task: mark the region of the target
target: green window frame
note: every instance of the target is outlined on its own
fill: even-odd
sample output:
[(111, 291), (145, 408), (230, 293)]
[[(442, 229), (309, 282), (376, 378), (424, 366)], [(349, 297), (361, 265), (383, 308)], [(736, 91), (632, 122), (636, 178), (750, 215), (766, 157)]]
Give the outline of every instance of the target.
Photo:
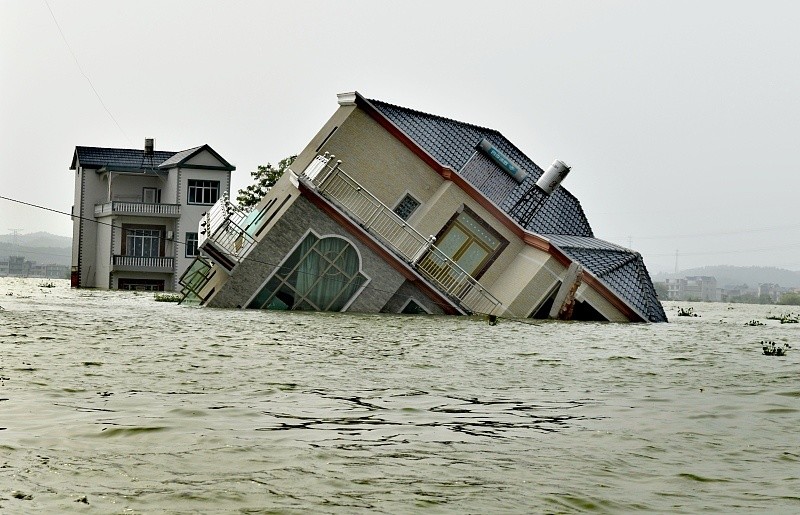
[(288, 255), (258, 292), (248, 303), (246, 307), (252, 309), (296, 310), (319, 311), (343, 311), (370, 280), (361, 271), (361, 259), (355, 247), (345, 239), (337, 236), (320, 237), (310, 231)]

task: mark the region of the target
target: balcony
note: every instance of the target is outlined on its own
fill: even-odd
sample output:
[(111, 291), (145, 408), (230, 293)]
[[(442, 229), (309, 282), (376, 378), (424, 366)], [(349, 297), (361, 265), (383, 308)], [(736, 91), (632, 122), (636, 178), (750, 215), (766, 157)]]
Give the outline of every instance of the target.
[(149, 203), (126, 201), (114, 200), (109, 202), (95, 205), (95, 217), (101, 217), (115, 215), (146, 216), (153, 217), (180, 218), (180, 204), (174, 204)]
[(252, 225), (249, 219), (259, 213), (246, 212), (231, 203), (226, 195), (223, 195), (201, 219), (198, 247), (216, 263), (229, 273), (239, 264), (255, 243), (255, 240), (246, 228)]
[(172, 273), (174, 270), (174, 257), (153, 257), (137, 256), (115, 255), (112, 258), (112, 271), (141, 271), (163, 273)]
[(339, 160), (332, 165), (333, 156), (317, 156), (301, 175), (300, 180), (315, 189), (411, 266), (432, 285), (469, 313), (500, 314), (503, 310), (500, 302), (475, 279), (434, 245), (435, 238), (427, 239), (341, 169)]

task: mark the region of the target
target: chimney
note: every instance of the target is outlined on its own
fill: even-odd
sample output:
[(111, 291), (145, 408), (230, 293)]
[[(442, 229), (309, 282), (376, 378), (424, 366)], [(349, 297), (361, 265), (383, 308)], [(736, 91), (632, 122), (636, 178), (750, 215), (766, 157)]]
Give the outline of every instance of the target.
[(154, 139), (152, 138), (145, 138), (144, 149), (144, 154), (147, 155), (153, 155), (154, 151)]

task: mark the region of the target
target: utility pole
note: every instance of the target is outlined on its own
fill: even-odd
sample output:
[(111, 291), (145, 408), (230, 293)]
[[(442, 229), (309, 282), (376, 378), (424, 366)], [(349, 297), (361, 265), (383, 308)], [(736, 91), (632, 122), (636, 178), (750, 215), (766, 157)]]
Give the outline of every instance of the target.
[(678, 262), (679, 252), (676, 248), (675, 255), (675, 273), (677, 274), (679, 270), (678, 266)]
[(18, 246), (18, 238), (19, 232), (23, 230), (21, 229), (8, 229), (13, 235), (13, 244), (15, 247)]

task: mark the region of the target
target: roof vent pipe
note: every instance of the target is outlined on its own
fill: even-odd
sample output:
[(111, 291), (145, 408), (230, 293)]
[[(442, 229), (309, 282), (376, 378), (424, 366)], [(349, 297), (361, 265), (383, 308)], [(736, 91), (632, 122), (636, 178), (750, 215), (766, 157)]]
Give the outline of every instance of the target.
[(154, 139), (152, 138), (145, 138), (144, 147), (144, 154), (147, 155), (153, 155), (154, 153)]
[(550, 166), (544, 174), (537, 180), (536, 184), (546, 195), (550, 195), (560, 184), (570, 171), (572, 168), (562, 161), (557, 159)]

